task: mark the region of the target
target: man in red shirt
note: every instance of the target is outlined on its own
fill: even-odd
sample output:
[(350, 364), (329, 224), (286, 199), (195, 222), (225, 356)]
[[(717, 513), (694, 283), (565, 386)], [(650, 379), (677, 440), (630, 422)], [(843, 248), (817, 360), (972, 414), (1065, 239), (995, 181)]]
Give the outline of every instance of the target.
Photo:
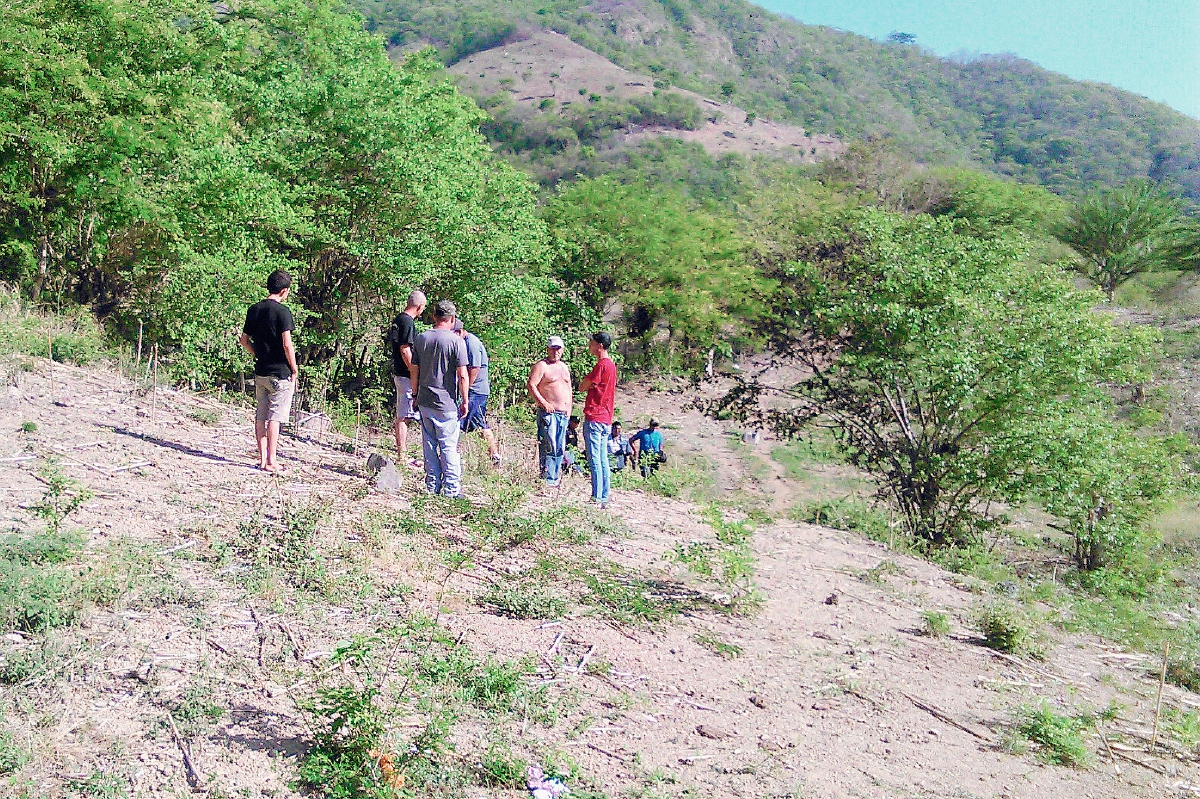
[(615, 364), (609, 355), (612, 338), (607, 332), (598, 332), (593, 334), (589, 343), (589, 352), (598, 359), (592, 371), (580, 382), (578, 390), (586, 393), (584, 409), (584, 434), (591, 477), (592, 501), (597, 503), (603, 508), (607, 506), (610, 490), (610, 468), (608, 456), (608, 442), (614, 415), (615, 393), (617, 374)]

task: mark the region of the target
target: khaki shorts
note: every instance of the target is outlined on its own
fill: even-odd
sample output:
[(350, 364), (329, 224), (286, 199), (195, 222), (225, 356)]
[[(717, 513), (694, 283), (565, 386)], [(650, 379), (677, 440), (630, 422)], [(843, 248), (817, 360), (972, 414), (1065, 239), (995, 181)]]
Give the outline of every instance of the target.
[(294, 379), (286, 380), (275, 377), (255, 375), (254, 380), (257, 405), (256, 414), (256, 422), (277, 422), (284, 423), (289, 420), (292, 402), (296, 384)]

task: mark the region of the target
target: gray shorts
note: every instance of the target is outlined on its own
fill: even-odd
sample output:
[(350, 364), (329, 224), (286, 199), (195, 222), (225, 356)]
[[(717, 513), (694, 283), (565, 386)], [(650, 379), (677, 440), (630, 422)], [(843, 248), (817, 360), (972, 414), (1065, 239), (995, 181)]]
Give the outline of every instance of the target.
[(294, 379), (286, 380), (275, 377), (254, 375), (256, 403), (256, 422), (275, 422), (286, 423), (289, 419), (296, 383)]
[(415, 406), (410, 377), (393, 376), (397, 395), (396, 406), (396, 420), (419, 420), (420, 416)]

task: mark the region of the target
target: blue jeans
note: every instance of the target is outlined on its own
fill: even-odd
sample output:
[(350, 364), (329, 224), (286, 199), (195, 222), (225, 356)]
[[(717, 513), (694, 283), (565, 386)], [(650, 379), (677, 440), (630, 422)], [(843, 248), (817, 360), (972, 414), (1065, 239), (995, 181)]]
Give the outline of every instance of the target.
[(542, 476), (549, 484), (556, 485), (561, 478), (562, 465), (566, 448), (566, 434), (570, 415), (564, 412), (549, 412), (539, 411), (538, 418), (539, 451), (542, 456)]
[(600, 503), (605, 503), (609, 500), (610, 486), (610, 466), (608, 456), (608, 444), (612, 425), (595, 422), (585, 421), (583, 427), (586, 444), (589, 467), (591, 473), (592, 499)]
[(441, 418), (442, 414), (434, 408), (420, 408), (424, 463), (427, 492), (454, 498), (461, 496), (461, 462), (457, 447), (461, 425), (456, 413), (448, 418)]

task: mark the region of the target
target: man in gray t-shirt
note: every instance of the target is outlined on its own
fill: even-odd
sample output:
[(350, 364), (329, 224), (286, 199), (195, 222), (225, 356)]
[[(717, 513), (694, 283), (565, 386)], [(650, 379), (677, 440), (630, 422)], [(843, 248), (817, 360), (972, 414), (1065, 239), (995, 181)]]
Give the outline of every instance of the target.
[(426, 485), (428, 493), (457, 497), (461, 494), (461, 464), (457, 449), (460, 428), (459, 419), (467, 414), (469, 389), (467, 348), (462, 338), (453, 331), (457, 310), (452, 302), (443, 299), (434, 308), (435, 326), (418, 336), (413, 347), (410, 375), (421, 419)]
[(464, 340), (467, 350), (467, 364), (470, 381), (468, 411), (460, 421), (462, 432), (479, 431), (485, 440), (493, 464), (498, 468), (502, 462), (497, 441), (486, 418), (486, 407), (490, 388), (488, 376), (488, 367), (489, 361), (486, 349), (478, 337), (466, 330), (463, 321), (460, 319), (455, 322), (453, 330)]

